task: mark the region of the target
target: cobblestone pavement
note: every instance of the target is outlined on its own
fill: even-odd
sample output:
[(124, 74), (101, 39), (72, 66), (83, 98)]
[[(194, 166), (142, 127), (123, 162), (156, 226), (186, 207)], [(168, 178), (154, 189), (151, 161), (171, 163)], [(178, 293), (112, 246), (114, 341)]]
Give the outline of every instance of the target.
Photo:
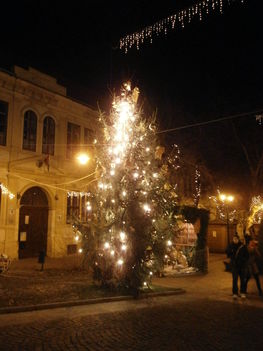
[(262, 350), (263, 340), (262, 326), (263, 316), (263, 304), (255, 306), (248, 301), (233, 301), (229, 295), (224, 301), (197, 297), (192, 294), (153, 298), (147, 300), (127, 301), (105, 304), (75, 307), (53, 310), (30, 312), (0, 316), (0, 350), (103, 350), (132, 351), (141, 350), (207, 350), (240, 350)]
[(169, 277), (154, 280), (156, 284), (173, 287), (180, 287), (186, 289), (186, 294), (166, 297), (159, 297), (142, 300), (134, 300), (99, 304), (11, 314), (0, 315), (0, 350), (8, 351), (25, 350), (70, 350), (106, 351), (111, 350), (121, 351), (154, 350), (181, 351), (188, 350), (192, 351), (205, 350), (221, 351), (263, 350), (263, 298), (258, 297), (254, 280), (250, 281), (248, 299), (233, 301), (231, 295), (231, 274), (224, 272), (223, 260), (224, 256), (215, 254), (211, 259), (209, 273), (205, 275), (197, 275), (177, 278)]

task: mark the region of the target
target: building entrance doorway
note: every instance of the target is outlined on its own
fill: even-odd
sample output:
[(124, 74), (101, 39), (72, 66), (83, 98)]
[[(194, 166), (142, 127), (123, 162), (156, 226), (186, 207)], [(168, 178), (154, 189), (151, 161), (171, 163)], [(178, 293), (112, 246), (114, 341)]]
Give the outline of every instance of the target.
[(18, 240), (19, 244), (19, 258), (37, 257), (42, 250), (46, 252), (47, 246), (47, 240), (48, 218), (48, 200), (46, 195), (43, 190), (39, 187), (32, 187), (25, 192), (22, 197), (20, 203), (19, 226)]

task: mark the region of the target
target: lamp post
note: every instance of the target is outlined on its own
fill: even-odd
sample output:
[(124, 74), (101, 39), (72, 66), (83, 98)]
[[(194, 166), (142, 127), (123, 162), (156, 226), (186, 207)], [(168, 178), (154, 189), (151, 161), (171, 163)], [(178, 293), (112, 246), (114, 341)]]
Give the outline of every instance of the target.
[(229, 246), (230, 241), (229, 224), (229, 203), (233, 202), (234, 198), (232, 195), (220, 194), (220, 196), (219, 197), (223, 204), (225, 204), (226, 210), (226, 215), (227, 233), (227, 243)]

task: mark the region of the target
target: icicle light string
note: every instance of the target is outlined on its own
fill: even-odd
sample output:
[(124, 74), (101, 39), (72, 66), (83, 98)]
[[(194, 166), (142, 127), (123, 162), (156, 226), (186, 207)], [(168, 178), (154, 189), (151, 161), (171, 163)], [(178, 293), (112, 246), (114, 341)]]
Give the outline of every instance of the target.
[(223, 8), (230, 5), (235, 2), (243, 4), (246, 0), (202, 0), (191, 6), (187, 8), (179, 10), (176, 13), (158, 21), (152, 25), (145, 27), (141, 30), (125, 36), (120, 39), (119, 44), (119, 48), (127, 53), (129, 49), (130, 49), (135, 45), (138, 51), (140, 47), (145, 41), (152, 43), (154, 37), (162, 34), (167, 35), (168, 31), (174, 30), (179, 27), (184, 28), (187, 23), (189, 23), (196, 18), (202, 21), (204, 17), (209, 15), (215, 12), (223, 13)]

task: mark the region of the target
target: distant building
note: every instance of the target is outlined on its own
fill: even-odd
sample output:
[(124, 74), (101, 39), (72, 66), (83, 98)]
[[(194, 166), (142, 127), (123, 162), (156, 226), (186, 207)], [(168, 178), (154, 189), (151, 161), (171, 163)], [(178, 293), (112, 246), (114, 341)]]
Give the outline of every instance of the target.
[[(97, 112), (83, 103), (75, 101), (67, 96), (66, 88), (57, 83), (56, 79), (31, 68), (27, 70), (16, 66), (13, 73), (0, 71), (0, 211), (0, 253), (4, 253), (13, 258), (22, 258), (38, 256), (40, 250), (45, 250), (48, 256), (61, 256), (76, 252), (77, 248), (73, 235), (71, 221), (74, 216), (86, 221), (88, 217), (86, 205), (88, 195), (86, 185), (92, 178), (92, 174), (89, 178), (80, 179), (94, 172), (94, 161), (92, 161), (93, 143), (97, 130)], [(76, 153), (82, 151), (89, 151), (91, 158), (91, 162), (84, 166), (76, 163)], [(71, 191), (83, 191), (82, 196)]]

